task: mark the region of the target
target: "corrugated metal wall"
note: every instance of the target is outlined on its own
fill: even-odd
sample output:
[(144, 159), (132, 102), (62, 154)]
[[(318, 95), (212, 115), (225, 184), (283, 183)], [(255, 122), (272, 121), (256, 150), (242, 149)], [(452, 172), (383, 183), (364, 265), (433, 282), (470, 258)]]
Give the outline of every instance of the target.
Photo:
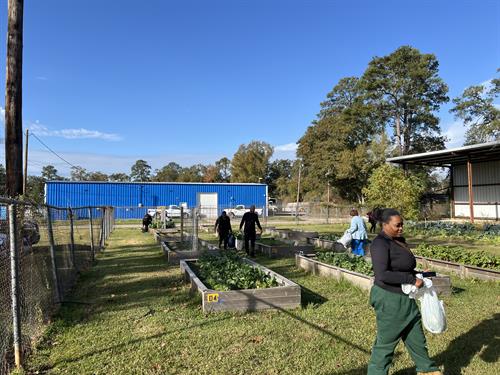
[[(500, 202), (500, 161), (490, 161), (492, 162), (472, 163), (472, 174), (473, 196), (474, 202), (481, 205), (474, 205), (474, 210), (476, 218), (491, 218), (498, 219), (498, 206)], [(455, 217), (469, 217), (468, 198), (468, 190), (467, 165), (459, 165), (453, 167), (453, 178), (455, 209)]]
[[(493, 203), (500, 202), (500, 161), (491, 161), (493, 162), (475, 163), (472, 164), (472, 179), (474, 202), (483, 203)], [(454, 166), (453, 172), (454, 198), (456, 202), (468, 202), (467, 171), (466, 165), (461, 165), (457, 166)]]
[[(254, 204), (259, 207), (265, 207), (267, 200), (267, 184), (221, 184), (199, 183), (137, 183), (85, 182), (68, 182), (52, 181), (46, 183), (46, 202), (51, 205), (65, 207), (94, 206), (137, 207), (141, 204), (145, 207), (154, 207), (174, 204), (178, 205), (184, 202), (191, 208), (197, 205), (198, 193), (218, 193), (218, 207), (232, 207), (238, 204), (248, 206)], [(117, 210), (125, 212), (127, 217), (142, 217), (144, 210)]]

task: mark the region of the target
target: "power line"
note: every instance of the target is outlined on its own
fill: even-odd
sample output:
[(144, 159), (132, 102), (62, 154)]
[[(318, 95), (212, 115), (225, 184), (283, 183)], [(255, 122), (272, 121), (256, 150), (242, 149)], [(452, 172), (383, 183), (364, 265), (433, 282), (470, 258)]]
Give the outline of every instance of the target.
[(57, 157), (72, 167), (76, 168), (77, 169), (81, 169), (81, 167), (77, 166), (74, 165), (66, 160), (54, 151), (48, 146), (38, 137), (33, 133), (31, 133), (30, 136), (34, 136), (38, 141), (52, 153)]

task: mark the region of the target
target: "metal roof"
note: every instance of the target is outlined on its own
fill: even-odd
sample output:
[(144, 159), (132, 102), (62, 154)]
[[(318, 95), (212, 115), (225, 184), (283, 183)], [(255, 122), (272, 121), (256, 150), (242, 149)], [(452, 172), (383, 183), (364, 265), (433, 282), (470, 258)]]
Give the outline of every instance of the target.
[(424, 153), (388, 158), (387, 162), (402, 164), (409, 164), (433, 166), (447, 166), (465, 164), (469, 160), (472, 162), (480, 162), (500, 160), (500, 141), (495, 141), (486, 143), (479, 144), (450, 149), (435, 151)]
[(50, 180), (45, 183), (72, 184), (126, 184), (149, 185), (157, 184), (176, 185), (228, 185), (232, 186), (241, 185), (249, 185), (266, 186), (266, 183), (238, 183), (240, 182), (231, 183), (193, 182), (156, 182), (146, 181), (148, 182), (122, 181), (78, 181), (56, 180)]

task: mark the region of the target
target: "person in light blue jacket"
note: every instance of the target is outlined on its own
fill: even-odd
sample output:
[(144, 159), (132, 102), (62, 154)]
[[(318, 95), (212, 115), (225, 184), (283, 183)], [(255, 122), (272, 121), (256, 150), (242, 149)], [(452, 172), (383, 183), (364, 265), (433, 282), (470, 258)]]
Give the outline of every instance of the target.
[(350, 213), (352, 217), (351, 221), (351, 225), (348, 231), (352, 236), (351, 246), (352, 250), (352, 253), (358, 256), (365, 256), (364, 247), (368, 238), (366, 225), (363, 219), (359, 215), (358, 211), (356, 209), (352, 209)]

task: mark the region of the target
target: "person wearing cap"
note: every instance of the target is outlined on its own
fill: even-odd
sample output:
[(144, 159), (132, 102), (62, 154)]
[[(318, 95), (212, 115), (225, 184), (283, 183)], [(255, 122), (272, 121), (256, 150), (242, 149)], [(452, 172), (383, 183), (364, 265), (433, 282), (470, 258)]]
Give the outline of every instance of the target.
[(227, 215), (226, 211), (222, 211), (221, 216), (218, 217), (215, 223), (215, 227), (214, 228), (219, 237), (219, 248), (221, 248), (223, 242), (224, 246), (225, 251), (226, 250), (228, 245), (228, 238), (230, 233), (232, 233), (232, 229), (229, 216)]
[[(252, 205), (249, 212), (246, 212), (243, 216), (240, 225), (240, 232), (243, 226), (244, 228), (244, 240), (246, 254), (254, 258), (255, 254), (256, 226), (259, 228), (261, 233), (263, 231), (260, 223), (258, 218), (258, 214), (255, 211), (255, 205)], [(251, 246), (251, 251), (249, 251), (249, 241)]]
[(352, 216), (350, 228), (346, 231), (351, 234), (352, 238), (351, 245), (352, 253), (358, 256), (365, 256), (364, 248), (366, 241), (368, 238), (367, 232), (366, 225), (363, 219), (359, 215), (358, 211), (354, 208), (350, 210), (350, 215)]

